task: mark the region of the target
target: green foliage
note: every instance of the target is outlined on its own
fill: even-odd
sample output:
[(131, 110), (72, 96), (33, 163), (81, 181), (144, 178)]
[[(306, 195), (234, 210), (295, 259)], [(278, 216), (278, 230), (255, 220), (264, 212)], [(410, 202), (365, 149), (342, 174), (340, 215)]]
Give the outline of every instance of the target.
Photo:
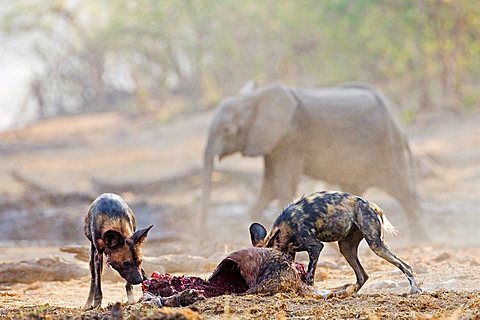
[(45, 105), (54, 105), (66, 112), (112, 107), (125, 104), (144, 109), (164, 107), (164, 101), (174, 96), (183, 98), (189, 109), (210, 106), (223, 96), (235, 94), (246, 80), (255, 79), (261, 83), (279, 81), (296, 86), (317, 86), (334, 85), (344, 81), (365, 81), (378, 86), (405, 109), (409, 119), (417, 113), (436, 107), (454, 107), (464, 103), (470, 107), (478, 104), (478, 98), (470, 93), (479, 87), (480, 75), (480, 3), (476, 0), (406, 0), (402, 1), (376, 0), (333, 0), (327, 1), (305, 0), (290, 1), (284, 0), (144, 0), (140, 1), (124, 0), (107, 1), (85, 0), (68, 1), (54, 0), (19, 0), (9, 5), (0, 30), (9, 35), (34, 34), (37, 39), (32, 47), (46, 68), (39, 77), (43, 85)]
[(405, 108), (402, 112), (401, 117), (403, 122), (408, 124), (409, 123), (413, 122), (417, 114), (416, 110)]

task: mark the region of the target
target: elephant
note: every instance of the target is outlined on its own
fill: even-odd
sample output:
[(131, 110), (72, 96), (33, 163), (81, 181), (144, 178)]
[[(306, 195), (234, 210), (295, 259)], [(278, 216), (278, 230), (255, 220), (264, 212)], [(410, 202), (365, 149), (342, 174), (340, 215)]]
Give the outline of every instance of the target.
[(204, 223), (207, 218), (211, 189), (211, 177), (216, 157), (220, 160), (239, 151), (243, 156), (252, 157), (263, 156), (264, 168), (263, 179), (258, 197), (249, 210), (251, 219), (257, 221), (263, 218), (262, 212), (272, 200), (277, 199), (281, 207), (293, 201), (302, 174), (340, 187), (342, 191), (361, 196), (367, 189), (374, 186), (383, 190), (398, 201), (405, 211), (411, 233), (421, 237), (425, 236), (417, 215), (419, 206), (411, 151), (407, 137), (392, 106), (383, 94), (370, 85), (358, 83), (349, 83), (329, 88), (290, 88), (278, 82), (253, 90), (244, 90), (239, 96), (226, 98), (220, 102), (211, 122), (205, 147), (202, 190), (202, 212), (199, 219)]

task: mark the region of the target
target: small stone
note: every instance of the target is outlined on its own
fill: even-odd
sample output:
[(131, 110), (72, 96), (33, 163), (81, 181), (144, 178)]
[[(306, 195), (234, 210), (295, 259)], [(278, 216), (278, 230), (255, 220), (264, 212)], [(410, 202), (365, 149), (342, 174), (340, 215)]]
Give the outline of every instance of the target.
[(321, 289), (315, 289), (315, 293), (321, 297), (325, 299), (329, 298), (331, 296), (332, 292), (331, 290)]
[(399, 288), (400, 286), (397, 282), (390, 280), (383, 280), (371, 285), (370, 287), (374, 289), (378, 289), (393, 288)]
[(427, 264), (423, 263), (417, 263), (413, 268), (414, 272), (418, 274), (424, 274), (429, 272), (429, 268)]
[(443, 253), (438, 256), (434, 258), (433, 257), (433, 261), (437, 262), (441, 262), (446, 260), (451, 259), (452, 255), (446, 252), (445, 252)]

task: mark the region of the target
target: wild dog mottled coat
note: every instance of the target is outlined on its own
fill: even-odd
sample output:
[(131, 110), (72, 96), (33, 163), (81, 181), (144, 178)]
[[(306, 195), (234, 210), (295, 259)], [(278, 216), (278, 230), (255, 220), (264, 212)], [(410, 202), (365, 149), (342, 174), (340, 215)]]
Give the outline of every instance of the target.
[(358, 291), (369, 278), (359, 261), (357, 251), (360, 241), (364, 238), (372, 250), (379, 256), (396, 266), (406, 275), (411, 287), (411, 293), (421, 292), (413, 276), (411, 267), (396, 256), (384, 241), (384, 232), (394, 233), (395, 230), (382, 211), (376, 204), (367, 201), (360, 197), (343, 192), (330, 191), (323, 191), (307, 195), (287, 206), (275, 221), (272, 229), (268, 235), (264, 227), (257, 223), (251, 224), (250, 229), (252, 244), (257, 247), (272, 247), (288, 254), (294, 259), (296, 252), (307, 251), (309, 256), (309, 264), (307, 272), (307, 282), (313, 285), (316, 266), (320, 253), (324, 246), (322, 242), (333, 242), (338, 241), (340, 251), (355, 272), (357, 280), (356, 285), (347, 285), (343, 289), (353, 286), (353, 291)]
[(91, 281), (89, 295), (85, 307), (87, 309), (91, 307), (97, 307), (101, 305), (103, 295), (101, 289), (101, 276), (103, 269), (103, 253), (107, 258), (107, 264), (117, 271), (127, 282), (126, 290), (129, 303), (134, 303), (132, 285), (141, 283), (146, 277), (141, 265), (142, 261), (141, 247), (143, 244), (149, 231), (153, 226), (140, 230), (136, 231), (136, 224), (135, 217), (132, 211), (120, 196), (109, 193), (101, 195), (93, 201), (85, 218), (85, 222), (84, 231), (87, 238), (91, 241), (90, 260)]

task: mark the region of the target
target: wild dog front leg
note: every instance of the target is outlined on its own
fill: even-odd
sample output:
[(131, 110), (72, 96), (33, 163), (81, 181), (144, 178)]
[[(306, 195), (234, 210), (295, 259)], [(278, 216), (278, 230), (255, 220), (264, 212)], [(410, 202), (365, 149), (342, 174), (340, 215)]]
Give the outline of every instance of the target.
[(103, 251), (101, 251), (97, 248), (96, 247), (94, 258), (95, 283), (94, 298), (94, 302), (93, 307), (96, 308), (100, 306), (103, 298), (103, 296), (101, 288), (101, 277), (103, 269)]
[(308, 244), (306, 246), (306, 251), (308, 252), (309, 258), (309, 263), (307, 271), (306, 282), (310, 285), (314, 285), (314, 278), (317, 264), (319, 256), (324, 246), (321, 242), (317, 240), (313, 240)]
[[(133, 285), (127, 282), (125, 286), (127, 297), (128, 303), (131, 304), (135, 303), (135, 301), (133, 291)], [(145, 272), (143, 268), (141, 268), (141, 272), (143, 280), (147, 280), (147, 277)]]
[(84, 309), (86, 310), (91, 308), (92, 307), (95, 289), (95, 282), (96, 284), (95, 277), (95, 269), (94, 264), (96, 248), (95, 247), (92, 242), (90, 252), (90, 258), (89, 265), (91, 276), (90, 286), (89, 293), (86, 304), (85, 303)]
[(129, 304), (131, 304), (135, 303), (133, 292), (133, 286), (129, 283), (127, 282), (125, 286), (127, 296), (127, 300)]

